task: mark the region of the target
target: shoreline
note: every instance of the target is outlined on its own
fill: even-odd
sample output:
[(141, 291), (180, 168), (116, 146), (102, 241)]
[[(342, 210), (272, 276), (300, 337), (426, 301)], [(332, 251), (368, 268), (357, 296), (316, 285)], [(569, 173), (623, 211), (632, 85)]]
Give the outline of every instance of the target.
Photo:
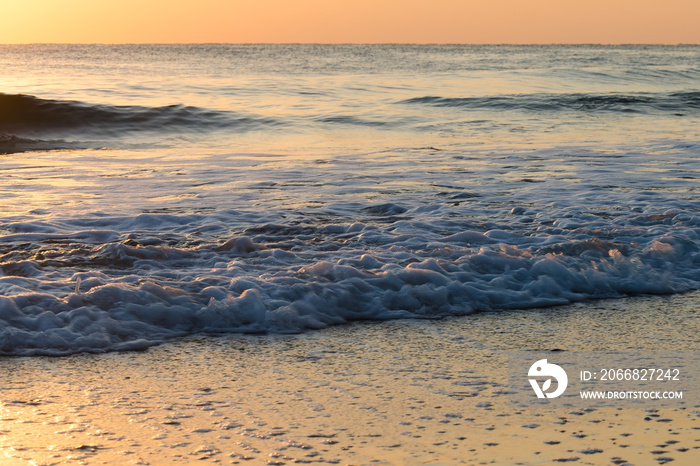
[(584, 302), (555, 308), (484, 313), (438, 320), (405, 320), (355, 323), (292, 336), (196, 336), (166, 343), (143, 352), (69, 356), (0, 358), (0, 368), (4, 375), (0, 390), (0, 456), (5, 464), (183, 464), (191, 462), (230, 464), (489, 464), (692, 464), (693, 452), (700, 448), (700, 406), (671, 405), (646, 409), (614, 408), (583, 410), (541, 408), (518, 410), (507, 405), (507, 356), (511, 351), (625, 351), (698, 350), (697, 328), (699, 292), (685, 294)]

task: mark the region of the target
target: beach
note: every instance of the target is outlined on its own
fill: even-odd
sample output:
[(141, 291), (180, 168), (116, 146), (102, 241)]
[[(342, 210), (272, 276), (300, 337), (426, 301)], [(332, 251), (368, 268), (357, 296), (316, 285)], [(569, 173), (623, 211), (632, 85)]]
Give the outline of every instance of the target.
[(665, 407), (586, 409), (513, 408), (508, 402), (507, 360), (509, 352), (525, 350), (554, 358), (559, 351), (644, 350), (678, 350), (697, 351), (698, 293), (602, 301), (536, 310), (503, 312), (437, 320), (402, 320), (374, 323), (356, 323), (300, 335), (194, 336), (143, 351), (50, 358), (2, 358), (0, 450), (3, 464), (182, 464), (192, 462), (222, 464), (556, 464), (691, 464), (700, 444), (700, 407), (670, 400)]
[[(700, 268), (700, 68), (699, 45), (135, 44), (21, 44), (0, 46), (0, 464), (172, 464), (193, 462), (231, 464), (691, 464), (699, 444), (697, 393)], [(585, 377), (601, 386), (593, 371), (631, 378), (659, 370), (653, 389), (685, 396), (653, 402), (574, 403)], [(575, 366), (568, 357), (581, 357), (601, 367)], [(606, 351), (631, 363), (606, 363)]]

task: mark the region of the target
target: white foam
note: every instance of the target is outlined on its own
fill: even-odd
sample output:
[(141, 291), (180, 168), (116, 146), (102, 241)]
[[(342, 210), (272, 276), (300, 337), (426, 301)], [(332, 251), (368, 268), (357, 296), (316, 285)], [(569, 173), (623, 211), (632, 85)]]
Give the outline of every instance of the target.
[[(699, 287), (700, 241), (696, 227), (673, 230), (657, 226), (627, 228), (639, 220), (636, 213), (617, 217), (607, 230), (617, 225), (620, 238), (601, 240), (581, 231), (588, 225), (581, 219), (564, 234), (548, 235), (535, 228), (519, 233), (495, 228), (482, 233), (470, 230), (445, 236), (416, 228), (409, 239), (395, 230), (406, 230), (405, 221), (360, 228), (341, 224), (286, 230), (277, 226), (260, 227), (258, 236), (236, 236), (228, 240), (181, 247), (94, 242), (96, 237), (110, 239), (114, 235), (76, 233), (62, 237), (71, 245), (93, 246), (71, 257), (69, 245), (62, 261), (75, 261), (69, 275), (35, 260), (5, 261), (0, 286), (1, 353), (6, 354), (64, 354), (79, 351), (101, 351), (142, 348), (169, 338), (194, 332), (297, 332), (360, 319), (429, 318), (490, 310), (548, 306), (586, 299), (646, 293), (670, 293)], [(276, 240), (292, 242), (291, 250), (278, 249)], [(686, 213), (676, 213), (677, 223), (693, 217)], [(14, 242), (27, 239), (15, 234), (4, 237)], [(375, 236), (370, 249), (365, 246), (369, 232)], [(45, 240), (56, 241), (57, 233), (46, 233)], [(180, 225), (191, 225), (192, 219), (184, 216)], [(73, 273), (77, 267), (98, 271)], [(646, 217), (666, 221), (652, 213)], [(37, 246), (43, 243), (34, 236)]]

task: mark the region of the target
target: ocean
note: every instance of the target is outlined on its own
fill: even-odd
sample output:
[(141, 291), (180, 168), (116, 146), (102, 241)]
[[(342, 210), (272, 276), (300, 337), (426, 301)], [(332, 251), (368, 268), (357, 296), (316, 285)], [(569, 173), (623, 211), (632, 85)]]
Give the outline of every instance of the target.
[(542, 308), (594, 299), (680, 293), (700, 289), (700, 46), (219, 45), (3, 45), (0, 53), (0, 355), (60, 355), (142, 349), (183, 336), (230, 333), (283, 334), (307, 332), (354, 321), (439, 318), (505, 310)]

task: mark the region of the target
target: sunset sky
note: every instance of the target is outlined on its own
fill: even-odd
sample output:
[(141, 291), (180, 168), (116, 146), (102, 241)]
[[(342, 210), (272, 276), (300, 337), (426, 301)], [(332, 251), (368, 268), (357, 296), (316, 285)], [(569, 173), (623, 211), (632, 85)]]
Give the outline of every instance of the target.
[(0, 43), (198, 43), (221, 42), (244, 43), (295, 42), (308, 43), (696, 43), (700, 43), (700, 0), (448, 0), (69, 0), (0, 0)]

